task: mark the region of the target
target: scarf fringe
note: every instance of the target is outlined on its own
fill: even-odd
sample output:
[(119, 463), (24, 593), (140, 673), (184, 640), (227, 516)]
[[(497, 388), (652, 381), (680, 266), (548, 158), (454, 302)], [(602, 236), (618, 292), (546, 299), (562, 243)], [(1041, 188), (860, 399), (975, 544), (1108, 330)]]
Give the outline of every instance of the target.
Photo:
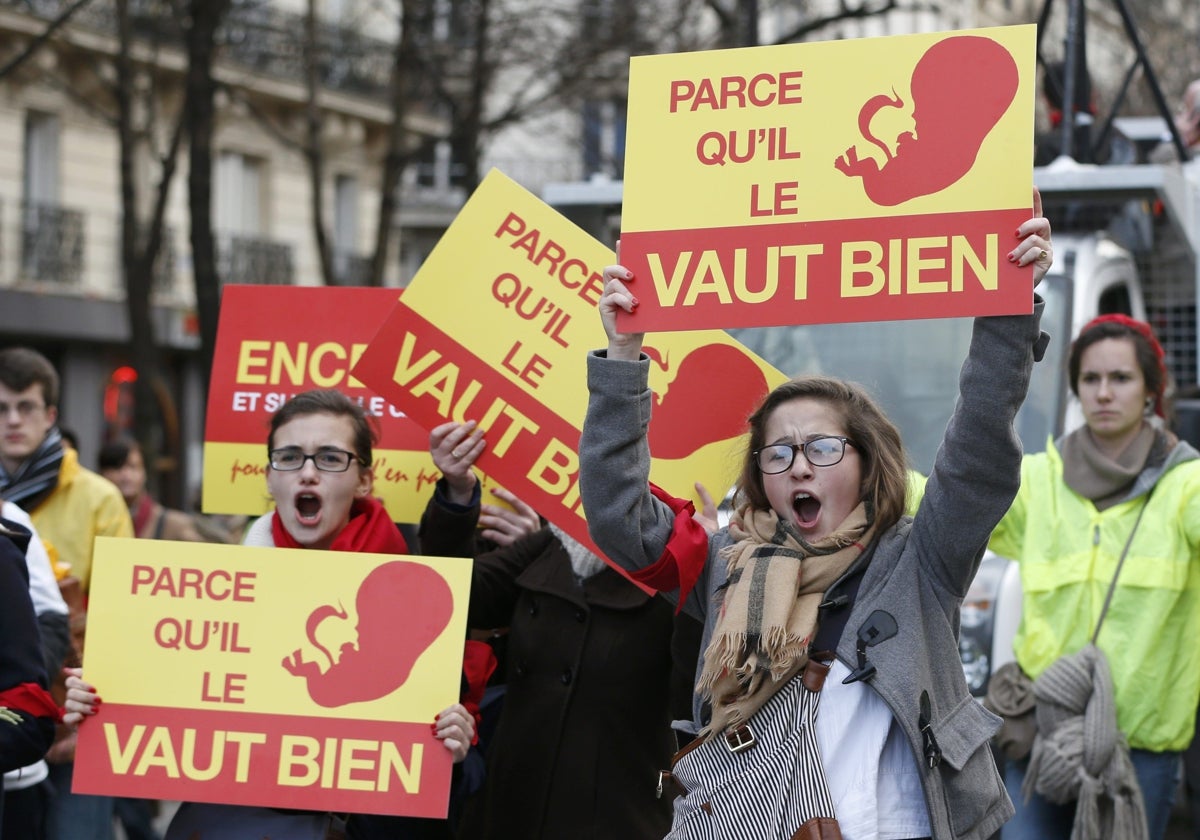
[[(833, 533), (816, 545), (807, 544), (789, 522), (780, 520), (774, 512), (740, 508), (729, 526), (730, 536), (736, 541), (718, 554), (726, 562), (729, 583), (724, 592), (714, 633), (705, 652), (702, 671), (697, 681), (697, 691), (712, 702), (713, 716), (702, 735), (706, 737), (749, 719), (786, 681), (799, 672), (807, 662), (809, 645), (817, 630), (818, 605), (824, 593), (862, 553), (873, 535), (868, 507), (862, 502)], [(755, 638), (754, 648), (747, 647), (750, 638)]]

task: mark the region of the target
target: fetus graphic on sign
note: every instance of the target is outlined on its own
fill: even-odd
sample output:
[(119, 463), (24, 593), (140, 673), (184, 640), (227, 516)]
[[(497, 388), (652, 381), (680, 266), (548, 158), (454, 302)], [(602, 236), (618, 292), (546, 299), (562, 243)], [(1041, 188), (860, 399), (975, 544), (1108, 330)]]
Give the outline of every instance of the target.
[[(956, 183), (972, 169), (982, 144), (1012, 104), (1019, 84), (1018, 67), (1008, 49), (988, 37), (966, 35), (947, 38), (934, 44), (922, 55), (912, 72), (908, 102), (893, 89), (890, 95), (884, 92), (870, 98), (858, 112), (858, 130), (864, 139), (882, 152), (883, 164), (874, 157), (859, 158), (857, 148), (852, 145), (835, 162), (835, 167), (849, 177), (861, 177), (866, 196), (876, 205), (895, 206), (916, 197), (934, 194)], [(873, 121), (885, 107), (910, 110), (914, 128), (895, 138), (896, 152), (873, 129)]]
[[(765, 374), (752, 358), (733, 345), (716, 343), (701, 346), (689, 352), (676, 362), (669, 354), (647, 344), (643, 350), (655, 366), (668, 374), (675, 368), (670, 385), (664, 390), (654, 385), (654, 404), (648, 434), (649, 448), (655, 458), (674, 460), (684, 459), (705, 445), (717, 441), (735, 438), (747, 431), (748, 407), (755, 405), (769, 390)], [(709, 398), (718, 383), (721, 390), (720, 400)], [(698, 404), (705, 407), (702, 413), (695, 411)]]
[[(310, 698), (320, 706), (330, 708), (380, 699), (403, 686), (419, 659), (447, 628), (453, 612), (453, 596), (448, 582), (432, 568), (417, 562), (388, 561), (370, 571), (356, 591), (354, 617), (340, 603), (319, 605), (308, 615), (304, 630), (308, 644), (320, 651), (320, 660), (305, 660), (303, 648), (298, 648), (281, 663), (290, 674), (304, 678)], [(354, 621), (354, 640), (343, 643), (335, 656), (319, 638), (330, 623), (344, 627)], [(402, 600), (409, 604), (402, 610), (396, 607)], [(411, 602), (414, 593), (421, 597)]]

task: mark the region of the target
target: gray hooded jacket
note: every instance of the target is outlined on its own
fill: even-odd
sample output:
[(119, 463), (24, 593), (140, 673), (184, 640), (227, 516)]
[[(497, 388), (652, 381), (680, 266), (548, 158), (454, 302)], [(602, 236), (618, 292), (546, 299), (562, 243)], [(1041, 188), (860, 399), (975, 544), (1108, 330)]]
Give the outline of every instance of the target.
[[(980, 562), (991, 531), (1008, 508), (1018, 488), (1022, 450), (1012, 423), (1026, 393), (1034, 361), (1040, 359), (1048, 338), (1039, 331), (1041, 300), (1032, 315), (976, 318), (969, 353), (960, 373), (959, 399), (940, 448), (918, 512), (879, 535), (865, 554), (826, 594), (821, 620), (836, 620), (840, 590), (862, 570), (857, 594), (839, 608), (851, 610), (835, 654), (851, 671), (859, 667), (858, 638), (881, 611), (896, 621), (897, 633), (865, 649), (875, 673), (866, 680), (890, 708), (908, 740), (921, 770), (934, 839), (990, 837), (1014, 812), (987, 744), (1000, 722), (970, 696), (961, 669), (957, 644), (960, 606)], [(631, 570), (647, 567), (659, 558), (671, 534), (673, 513), (650, 494), (647, 483), (650, 461), (646, 438), (651, 408), (647, 358), (634, 362), (611, 360), (598, 351), (588, 356), (589, 407), (580, 442), (580, 489), (592, 539), (611, 560)], [(731, 541), (725, 528), (710, 538), (707, 564), (684, 608), (705, 623), (702, 652), (712, 632), (726, 569), (717, 553)], [(706, 720), (703, 702), (696, 696), (691, 731), (698, 732)]]

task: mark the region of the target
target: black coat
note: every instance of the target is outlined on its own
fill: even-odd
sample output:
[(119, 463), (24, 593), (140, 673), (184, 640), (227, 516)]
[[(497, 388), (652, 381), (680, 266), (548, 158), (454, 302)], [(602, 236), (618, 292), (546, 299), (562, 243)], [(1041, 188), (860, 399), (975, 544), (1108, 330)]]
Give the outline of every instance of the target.
[[(37, 621), (29, 592), (28, 568), (24, 554), (30, 538), (29, 531), (17, 523), (0, 519), (0, 649), (0, 690), (7, 690), (26, 683), (33, 683), (45, 689), (47, 685)], [(53, 739), (54, 723), (49, 717), (37, 717), (27, 712), (15, 712), (19, 720), (0, 718), (0, 773), (33, 764), (44, 756)]]
[[(695, 643), (673, 673), (671, 647), (675, 622), (669, 604), (648, 595), (610, 567), (579, 584), (562, 543), (545, 528), (511, 545), (475, 558), (468, 623), (473, 628), (509, 627), (505, 695), (499, 723), (486, 751), (488, 773), (482, 790), (467, 804), (459, 838), (548, 838), (637, 840), (663, 837), (670, 827), (672, 792), (656, 798), (657, 771), (667, 768), (675, 747), (669, 706), (674, 672), (689, 681), (695, 665)], [(433, 504), (423, 522), (424, 546), (429, 554), (453, 555), (452, 535), (472, 537), (474, 514), (456, 515)]]

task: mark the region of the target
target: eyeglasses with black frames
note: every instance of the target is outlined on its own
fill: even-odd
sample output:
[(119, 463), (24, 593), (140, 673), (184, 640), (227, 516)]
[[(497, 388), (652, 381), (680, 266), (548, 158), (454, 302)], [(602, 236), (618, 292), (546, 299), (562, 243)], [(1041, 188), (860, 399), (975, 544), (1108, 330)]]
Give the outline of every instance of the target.
[(801, 444), (781, 443), (768, 445), (752, 452), (755, 462), (762, 473), (768, 475), (780, 474), (792, 468), (797, 453), (802, 453), (813, 467), (828, 467), (836, 465), (843, 460), (846, 445), (855, 446), (848, 438), (840, 436), (817, 436)]
[(333, 447), (324, 447), (312, 454), (305, 454), (301, 448), (292, 446), (271, 450), (269, 454), (270, 466), (276, 471), (296, 471), (302, 469), (305, 463), (310, 459), (318, 470), (325, 472), (346, 472), (351, 464), (356, 461), (365, 466), (367, 465), (354, 453)]

